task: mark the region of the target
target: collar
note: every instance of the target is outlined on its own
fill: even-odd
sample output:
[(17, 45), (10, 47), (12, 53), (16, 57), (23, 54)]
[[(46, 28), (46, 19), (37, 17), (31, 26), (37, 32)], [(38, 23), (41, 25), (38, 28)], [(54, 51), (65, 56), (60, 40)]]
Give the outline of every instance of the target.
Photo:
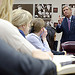
[(19, 31), (22, 35), (25, 39), (25, 35), (23, 31), (19, 29)]
[(36, 37), (37, 39), (41, 40), (40, 36), (38, 36), (34, 33), (31, 33), (31, 35)]
[[(71, 22), (72, 15), (69, 19)], [(68, 18), (66, 19), (68, 20)]]

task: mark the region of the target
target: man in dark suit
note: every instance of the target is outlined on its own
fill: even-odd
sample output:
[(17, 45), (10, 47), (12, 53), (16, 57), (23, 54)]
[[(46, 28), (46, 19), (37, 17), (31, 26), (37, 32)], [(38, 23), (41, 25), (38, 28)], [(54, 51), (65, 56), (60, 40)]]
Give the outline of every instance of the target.
[(65, 18), (64, 18), (62, 22), (62, 20), (59, 16), (58, 24), (56, 28), (57, 33), (64, 32), (62, 34), (61, 43), (68, 41), (75, 41), (75, 16), (72, 15), (72, 10), (70, 6), (67, 5), (63, 6), (63, 11)]
[(25, 55), (21, 53), (18, 52), (12, 48), (7, 44), (3, 41), (1, 39), (0, 41), (0, 75), (57, 75), (56, 72), (56, 67), (54, 63), (52, 61), (48, 60), (41, 60), (37, 59), (25, 54)]

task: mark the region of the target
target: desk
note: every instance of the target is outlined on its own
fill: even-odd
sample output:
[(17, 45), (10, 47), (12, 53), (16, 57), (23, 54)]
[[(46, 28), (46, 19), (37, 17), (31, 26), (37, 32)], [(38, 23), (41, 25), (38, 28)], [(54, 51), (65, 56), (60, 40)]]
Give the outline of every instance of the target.
[(63, 74), (61, 75), (68, 74), (75, 73), (75, 56), (71, 55), (54, 55), (53, 61), (56, 65), (57, 67), (57, 71), (58, 75), (60, 75)]

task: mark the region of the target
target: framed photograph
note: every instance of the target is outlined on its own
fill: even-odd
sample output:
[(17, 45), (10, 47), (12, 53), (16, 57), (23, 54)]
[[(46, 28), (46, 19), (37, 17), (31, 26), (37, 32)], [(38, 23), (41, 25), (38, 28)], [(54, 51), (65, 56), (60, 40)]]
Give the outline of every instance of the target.
[(58, 8), (53, 8), (53, 13), (58, 13)]
[(26, 10), (29, 11), (33, 16), (33, 4), (14, 4), (13, 7), (13, 9), (21, 8)]
[(52, 16), (52, 4), (35, 4), (35, 18), (42, 18), (45, 22), (46, 27), (48, 25), (50, 25), (50, 23)]
[(40, 18), (51, 18), (52, 6), (52, 4), (35, 4), (35, 17)]

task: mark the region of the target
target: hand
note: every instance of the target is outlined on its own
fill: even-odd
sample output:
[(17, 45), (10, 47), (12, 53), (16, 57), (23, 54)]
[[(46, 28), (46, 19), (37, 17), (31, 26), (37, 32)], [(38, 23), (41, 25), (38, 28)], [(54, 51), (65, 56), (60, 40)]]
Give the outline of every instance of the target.
[(47, 32), (47, 31), (44, 27), (43, 29), (42, 40), (45, 41), (46, 40)]
[(53, 53), (50, 51), (47, 52), (52, 59), (53, 59)]
[(40, 50), (36, 51), (33, 51), (32, 55), (35, 59), (36, 58), (44, 60), (49, 60), (50, 58), (49, 54), (46, 52), (44, 52)]
[(64, 19), (59, 17), (61, 16), (59, 14), (58, 24), (61, 24), (63, 20)]

